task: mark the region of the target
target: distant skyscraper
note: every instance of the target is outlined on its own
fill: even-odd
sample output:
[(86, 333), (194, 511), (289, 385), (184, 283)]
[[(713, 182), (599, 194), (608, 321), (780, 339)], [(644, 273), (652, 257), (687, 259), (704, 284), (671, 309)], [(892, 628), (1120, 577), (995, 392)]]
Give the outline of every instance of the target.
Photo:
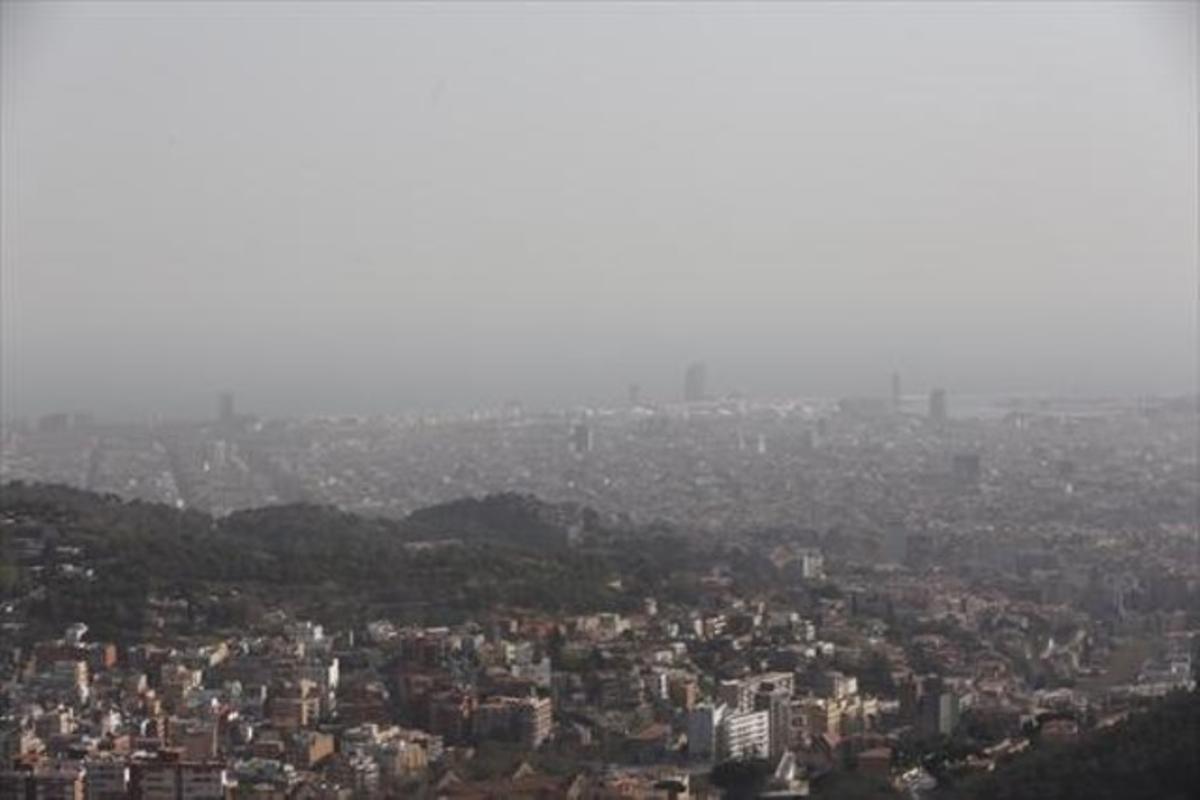
[(883, 558), (885, 563), (898, 564), (906, 564), (908, 553), (908, 533), (902, 521), (898, 520), (892, 523), (886, 531), (883, 546)]
[(727, 714), (727, 706), (723, 704), (718, 705), (704, 704), (690, 710), (686, 723), (689, 759), (712, 762), (718, 755), (720, 729)]
[(901, 408), (902, 402), (901, 379), (899, 372), (893, 372), (891, 378), (891, 395), (893, 410), (898, 412)]
[(948, 416), (946, 391), (941, 388), (936, 388), (930, 393), (929, 404), (929, 419), (936, 423), (942, 423), (946, 421)]
[(628, 387), (628, 402), (630, 406), (637, 407), (641, 405), (641, 390), (639, 384), (635, 383), (631, 383)]
[(572, 428), (570, 436), (570, 448), (572, 452), (579, 454), (591, 452), (593, 444), (593, 435), (590, 426), (584, 423), (577, 423)]
[(923, 684), (921, 697), (917, 705), (917, 728), (923, 735), (950, 735), (958, 726), (960, 715), (960, 703), (958, 695), (946, 688), (940, 678), (926, 678)]
[(519, 419), (523, 413), (523, 405), (520, 400), (512, 399), (506, 401), (503, 407), (504, 416), (510, 419)]
[(218, 402), (218, 421), (225, 425), (230, 425), (234, 423), (236, 416), (234, 402), (234, 395), (229, 392), (224, 392), (219, 395)]
[(684, 398), (686, 402), (700, 402), (704, 400), (706, 395), (706, 388), (707, 372), (705, 364), (701, 362), (695, 362), (687, 366), (684, 382)]
[(959, 482), (965, 484), (972, 484), (978, 482), (982, 473), (981, 466), (981, 456), (977, 453), (961, 453), (953, 456), (952, 464), (954, 477)]

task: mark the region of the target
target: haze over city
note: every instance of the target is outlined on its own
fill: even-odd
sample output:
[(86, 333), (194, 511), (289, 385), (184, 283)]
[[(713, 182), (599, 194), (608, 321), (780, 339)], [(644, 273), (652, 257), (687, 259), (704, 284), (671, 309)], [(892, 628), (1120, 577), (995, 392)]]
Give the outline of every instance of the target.
[(534, 407), (620, 400), (631, 382), (655, 399), (678, 399), (685, 364), (705, 360), (712, 392), (761, 396), (884, 393), (892, 369), (918, 394), (940, 384), (960, 393), (1174, 394), (1195, 391), (1197, 323), (1196, 5), (1189, 3), (528, 4), (138, 4), (4, 3), (2, 23), (2, 395), (4, 416), (86, 409), (105, 416), (210, 415), (217, 390), (236, 390), (240, 406), (268, 415), (463, 408), (518, 399)]
[(0, 800), (1187, 800), (1200, 784), (1200, 155), (1200, 2), (873, 2), (445, 2), (0, 0)]

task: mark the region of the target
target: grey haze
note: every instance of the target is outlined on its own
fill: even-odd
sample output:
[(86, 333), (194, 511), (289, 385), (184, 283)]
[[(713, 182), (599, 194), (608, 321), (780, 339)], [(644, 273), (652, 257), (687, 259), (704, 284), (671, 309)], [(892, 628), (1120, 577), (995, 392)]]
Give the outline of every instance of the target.
[(712, 390), (776, 394), (884, 393), (894, 368), (913, 392), (938, 383), (955, 392), (1033, 391), (1134, 393), (1192, 391), (1196, 378), (1196, 5), (1191, 3), (502, 4), (6, 3), (3, 7), (2, 151), (3, 395), (5, 414), (82, 409), (121, 415), (209, 413), (216, 390), (236, 390), (240, 406), (265, 413), (372, 412), (521, 400), (534, 404), (615, 400), (635, 381), (648, 397), (677, 398), (688, 361), (707, 361)]

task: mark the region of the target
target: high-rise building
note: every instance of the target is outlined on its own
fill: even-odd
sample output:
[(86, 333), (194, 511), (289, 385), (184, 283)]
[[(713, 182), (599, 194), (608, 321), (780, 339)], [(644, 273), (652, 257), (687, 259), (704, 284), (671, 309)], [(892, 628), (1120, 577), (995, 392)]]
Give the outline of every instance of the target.
[(571, 452), (578, 454), (585, 454), (591, 452), (593, 445), (593, 434), (590, 426), (585, 423), (576, 423), (571, 429), (569, 445)]
[(806, 716), (805, 729), (810, 735), (819, 735), (827, 733), (841, 735), (842, 727), (842, 707), (840, 703), (823, 700), (809, 700), (805, 702), (804, 708)]
[(753, 698), (757, 687), (753, 682), (739, 679), (722, 680), (718, 686), (718, 698), (733, 711), (749, 710), (753, 708)]
[(817, 675), (817, 694), (822, 697), (836, 700), (840, 700), (857, 694), (857, 679), (853, 676), (848, 676), (838, 670), (827, 670)]
[(948, 418), (948, 412), (946, 391), (941, 388), (936, 388), (930, 392), (929, 403), (929, 420), (935, 423), (944, 423)]
[(84, 770), (79, 764), (57, 764), (53, 766), (36, 769), (32, 772), (32, 792), (27, 792), (26, 797), (32, 797), (38, 800), (85, 800), (85, 785)]
[(517, 721), (518, 741), (527, 748), (536, 749), (550, 737), (553, 723), (552, 702), (548, 697), (531, 697), (523, 700), (517, 710)]
[(906, 564), (908, 545), (908, 532), (901, 519), (890, 523), (885, 534), (883, 546), (883, 559), (885, 563), (896, 564)]
[(152, 761), (135, 762), (131, 771), (131, 794), (144, 800), (223, 800), (229, 787), (229, 781), (224, 765), (219, 762), (191, 762), (181, 761), (179, 751), (160, 751), (158, 758)]
[(971, 484), (978, 483), (982, 473), (981, 464), (981, 457), (979, 453), (960, 453), (953, 456), (952, 465), (953, 473), (957, 482), (964, 484)]
[(921, 697), (917, 703), (917, 729), (924, 735), (933, 735), (938, 734), (951, 735), (958, 725), (960, 713), (960, 704), (958, 695), (944, 686), (939, 679), (933, 678), (925, 680)]
[(718, 732), (727, 713), (727, 707), (723, 705), (702, 704), (694, 708), (688, 713), (686, 725), (689, 757), (698, 760), (713, 760), (718, 754)]
[(628, 387), (628, 404), (632, 407), (639, 407), (641, 404), (641, 388), (639, 384), (635, 383), (631, 383)]
[(891, 398), (893, 410), (899, 412), (902, 406), (902, 400), (901, 377), (899, 372), (893, 372), (891, 376)]
[(685, 372), (684, 385), (684, 400), (690, 403), (703, 401), (706, 395), (707, 368), (703, 362), (694, 362), (689, 364)]
[(722, 680), (718, 686), (718, 698), (732, 711), (750, 711), (756, 708), (756, 694), (765, 691), (781, 691), (790, 696), (794, 690), (794, 675), (786, 672), (768, 672), (737, 679)]
[(478, 706), (475, 710), (472, 724), (475, 737), (480, 740), (492, 740), (515, 741), (530, 749), (536, 749), (549, 737), (552, 726), (552, 703), (549, 698), (529, 697), (496, 697)]
[(801, 577), (806, 580), (817, 580), (824, 577), (824, 573), (823, 569), (824, 565), (822, 552), (818, 549), (807, 549), (801, 553), (800, 559)]
[(719, 729), (718, 749), (720, 757), (731, 759), (764, 758), (770, 753), (770, 713), (766, 710), (737, 712), (726, 715)]
[(229, 781), (224, 765), (219, 762), (186, 764), (180, 764), (180, 774), (179, 779), (181, 800), (222, 800), (226, 797)]
[(128, 764), (121, 758), (109, 755), (90, 756), (85, 762), (85, 783), (87, 800), (126, 800), (129, 796), (130, 770)]
[(769, 719), (769, 754), (772, 759), (780, 757), (792, 744), (792, 696), (790, 691), (780, 688), (760, 691), (755, 698), (755, 711), (767, 711)]
[(223, 425), (230, 425), (234, 423), (236, 415), (235, 413), (234, 396), (231, 392), (222, 392), (218, 398), (218, 407), (217, 420)]

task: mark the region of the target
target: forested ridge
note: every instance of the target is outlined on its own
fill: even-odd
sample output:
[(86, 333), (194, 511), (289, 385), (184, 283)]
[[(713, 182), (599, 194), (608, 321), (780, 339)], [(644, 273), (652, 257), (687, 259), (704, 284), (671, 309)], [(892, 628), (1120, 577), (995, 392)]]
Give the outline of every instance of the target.
[[(46, 577), (48, 590), (37, 600), (36, 617), (53, 624), (76, 618), (88, 622), (98, 634), (120, 638), (138, 631), (149, 595), (209, 597), (214, 589), (229, 587), (315, 602), (355, 600), (363, 607), (424, 609), (425, 617), (451, 616), (503, 604), (560, 612), (623, 608), (637, 596), (628, 589), (659, 590), (666, 574), (659, 566), (669, 558), (685, 564), (687, 547), (682, 538), (665, 532), (647, 533), (638, 550), (604, 543), (627, 534), (604, 532), (589, 546), (568, 547), (566, 517), (594, 525), (593, 514), (549, 505), (524, 495), (496, 495), (433, 507), (400, 521), (365, 517), (322, 506), (298, 505), (260, 508), (215, 518), (203, 513), (56, 486), (12, 483), (0, 489), (0, 513), (5, 517), (4, 538), (35, 535), (62, 547), (79, 548), (95, 575), (88, 580)], [(43, 569), (52, 570), (71, 555), (47, 556)], [(0, 546), (6, 569), (14, 568), (10, 545)], [(608, 586), (618, 574), (624, 578), (622, 593)]]
[(1091, 732), (1076, 744), (1064, 746), (1043, 746), (1020, 756), (991, 773), (965, 783), (950, 796), (953, 800), (1191, 800), (1200, 794), (1200, 692), (1177, 692), (1148, 710), (1110, 727)]

